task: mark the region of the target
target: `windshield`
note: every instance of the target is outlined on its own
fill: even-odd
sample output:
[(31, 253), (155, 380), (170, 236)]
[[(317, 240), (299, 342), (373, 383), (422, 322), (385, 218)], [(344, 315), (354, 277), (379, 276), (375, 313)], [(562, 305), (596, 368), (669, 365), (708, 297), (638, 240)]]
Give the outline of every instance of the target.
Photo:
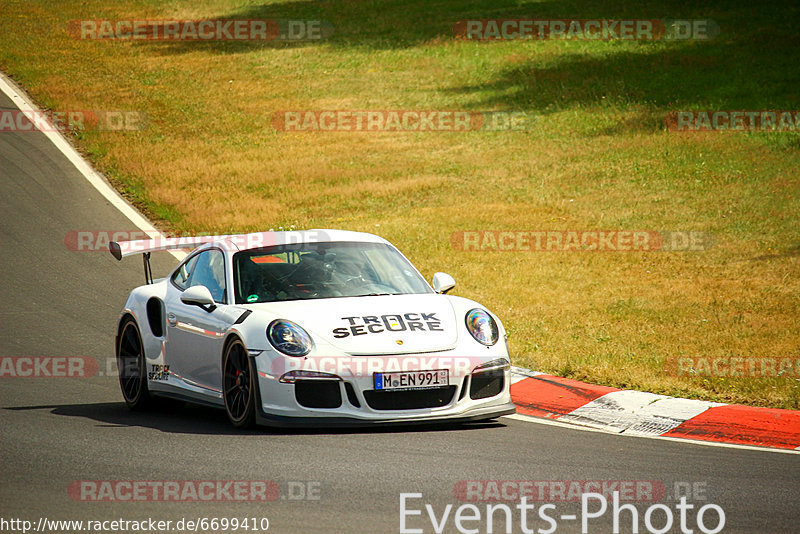
[(432, 290), (408, 261), (393, 247), (380, 243), (342, 242), (306, 243), (276, 246), (238, 252), (233, 257), (235, 296), (236, 303), (252, 303), (310, 299), (375, 295), (428, 293)]

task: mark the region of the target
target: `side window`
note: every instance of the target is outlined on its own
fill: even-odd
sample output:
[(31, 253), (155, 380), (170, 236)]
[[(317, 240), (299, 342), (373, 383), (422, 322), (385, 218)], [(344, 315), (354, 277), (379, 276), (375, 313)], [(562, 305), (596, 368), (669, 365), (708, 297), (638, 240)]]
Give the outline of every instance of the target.
[(215, 301), (219, 303), (224, 303), (226, 285), (225, 281), (224, 256), (221, 251), (212, 249), (198, 254), (196, 262), (191, 270), (186, 287), (190, 287), (198, 285), (202, 285), (208, 288)]
[(195, 255), (187, 261), (183, 263), (175, 273), (172, 278), (173, 283), (182, 290), (184, 290), (191, 286), (190, 279), (199, 255)]

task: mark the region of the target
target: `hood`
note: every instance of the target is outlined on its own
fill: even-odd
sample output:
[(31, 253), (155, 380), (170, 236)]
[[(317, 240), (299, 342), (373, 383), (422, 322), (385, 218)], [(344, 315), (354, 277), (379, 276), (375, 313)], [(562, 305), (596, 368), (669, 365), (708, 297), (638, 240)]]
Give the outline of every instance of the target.
[(319, 346), (322, 339), (337, 349), (354, 355), (401, 354), (447, 350), (455, 347), (457, 341), (459, 320), (455, 315), (453, 308), (447, 296), (431, 293), (427, 294), (395, 295), (335, 298), (268, 303), (252, 305), (253, 309), (263, 309), (301, 325), (312, 337)]

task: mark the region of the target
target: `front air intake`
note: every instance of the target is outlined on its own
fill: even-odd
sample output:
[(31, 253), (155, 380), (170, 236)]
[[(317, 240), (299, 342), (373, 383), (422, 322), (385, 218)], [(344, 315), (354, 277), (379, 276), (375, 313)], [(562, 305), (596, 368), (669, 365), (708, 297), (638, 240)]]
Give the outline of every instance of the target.
[(295, 396), (298, 404), (307, 408), (319, 408), (326, 409), (337, 408), (342, 405), (342, 399), (341, 392), (338, 380), (325, 380), (315, 379), (313, 380), (298, 380), (294, 383), (295, 391)]
[(389, 411), (394, 410), (408, 410), (443, 407), (451, 403), (456, 391), (456, 386), (452, 385), (444, 387), (397, 391), (386, 391), (372, 390), (364, 391), (364, 396), (367, 403), (372, 409)]
[(480, 373), (476, 373), (471, 376), (470, 391), (470, 398), (474, 400), (486, 398), (500, 394), (504, 387), (505, 372), (502, 368), (496, 370)]

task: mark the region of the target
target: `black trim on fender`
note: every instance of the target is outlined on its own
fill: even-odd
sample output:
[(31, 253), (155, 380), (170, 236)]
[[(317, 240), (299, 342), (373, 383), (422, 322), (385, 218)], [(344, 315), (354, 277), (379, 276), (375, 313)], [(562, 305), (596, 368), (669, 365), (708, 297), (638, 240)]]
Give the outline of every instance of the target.
[(232, 324), (240, 324), (244, 322), (251, 313), (252, 315), (252, 310), (248, 309), (238, 317), (236, 321)]

